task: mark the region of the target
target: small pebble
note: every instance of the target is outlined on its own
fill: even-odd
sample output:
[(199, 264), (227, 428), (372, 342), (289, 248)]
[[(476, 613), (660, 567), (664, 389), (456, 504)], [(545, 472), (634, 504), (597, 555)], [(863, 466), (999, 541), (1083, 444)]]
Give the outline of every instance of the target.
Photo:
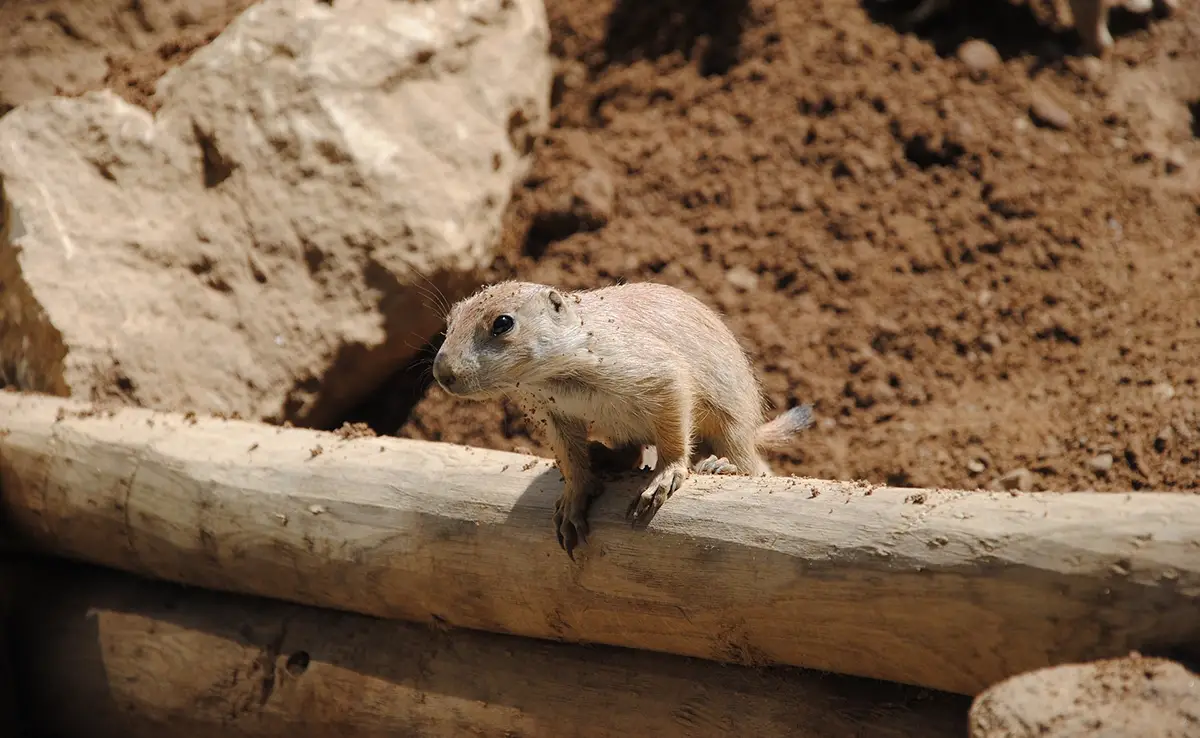
[(1097, 473), (1106, 473), (1113, 467), (1114, 461), (1114, 457), (1109, 453), (1101, 453), (1089, 460), (1088, 465), (1091, 470)]
[(1024, 491), (1029, 491), (1033, 489), (1034, 477), (1033, 473), (1029, 470), (1025, 468), (1019, 468), (1008, 472), (994, 480), (991, 486), (993, 490), (1000, 491), (1011, 491), (1015, 490)]
[(967, 69), (971, 77), (977, 81), (986, 78), (989, 72), (1002, 64), (1001, 56), (995, 48), (989, 43), (980, 39), (972, 39), (960, 45), (957, 54), (959, 59)]
[(725, 278), (730, 284), (747, 292), (751, 292), (757, 289), (759, 285), (759, 278), (757, 274), (744, 266), (736, 265), (727, 270)]
[(1173, 174), (1184, 169), (1187, 163), (1186, 155), (1178, 149), (1174, 149), (1164, 157), (1164, 161), (1165, 171), (1169, 174)]
[(814, 208), (816, 204), (815, 198), (811, 191), (806, 187), (799, 187), (793, 194), (791, 208), (794, 211), (801, 212), (810, 210)]
[(571, 196), (571, 210), (581, 221), (593, 227), (598, 227), (607, 223), (611, 217), (614, 205), (615, 188), (610, 176), (602, 170), (592, 169), (574, 179)]
[(1030, 115), (1034, 122), (1040, 125), (1047, 126), (1060, 130), (1066, 130), (1072, 126), (1073, 120), (1070, 114), (1059, 105), (1040, 92), (1034, 92), (1030, 108)]
[(986, 470), (986, 465), (979, 459), (972, 459), (967, 462), (967, 469), (973, 474), (978, 474)]
[(1092, 81), (1100, 79), (1104, 72), (1104, 64), (1102, 60), (1093, 56), (1088, 56), (1083, 59), (1079, 66), (1078, 73), (1085, 79)]

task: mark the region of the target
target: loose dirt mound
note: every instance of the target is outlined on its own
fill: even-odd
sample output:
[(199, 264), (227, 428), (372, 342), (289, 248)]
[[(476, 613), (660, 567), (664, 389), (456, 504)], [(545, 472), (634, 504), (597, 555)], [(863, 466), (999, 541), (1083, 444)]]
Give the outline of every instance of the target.
[[(662, 280), (689, 289), (725, 312), (750, 351), (776, 407), (814, 400), (821, 421), (792, 453), (775, 457), (780, 472), (927, 486), (986, 486), (1005, 473), (1014, 485), (1054, 489), (1200, 488), (1200, 28), (1200, 3), (1188, 3), (1174, 19), (1152, 21), (1117, 13), (1115, 54), (1101, 63), (1076, 57), (1074, 36), (1028, 8), (999, 1), (960, 4), (916, 34), (902, 34), (890, 22), (907, 2), (865, 7), (855, 0), (816, 3), (658, 0), (549, 0), (554, 52), (561, 57), (555, 127), (509, 218), (505, 258), (494, 273), (582, 288), (619, 280)], [(383, 432), (502, 448), (522, 447), (549, 453), (510, 406), (453, 402), (436, 389), (424, 390), (428, 367), (417, 367), (355, 416)], [(133, 100), (162, 68), (152, 61), (124, 60), (113, 77)], [(986, 71), (988, 53), (958, 53), (972, 37), (992, 43), (1001, 57)]]

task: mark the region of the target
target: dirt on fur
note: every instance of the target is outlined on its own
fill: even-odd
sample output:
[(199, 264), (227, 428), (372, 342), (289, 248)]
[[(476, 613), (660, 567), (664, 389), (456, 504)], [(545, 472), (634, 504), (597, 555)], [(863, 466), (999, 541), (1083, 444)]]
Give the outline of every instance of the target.
[[(1000, 0), (960, 3), (915, 31), (894, 23), (914, 2), (727, 0), (548, 0), (557, 65), (554, 125), (508, 217), (503, 256), (489, 278), (515, 277), (582, 289), (620, 281), (657, 280), (687, 289), (723, 312), (748, 349), (776, 411), (800, 402), (815, 402), (818, 422), (790, 451), (772, 457), (778, 472), (906, 485), (1064, 490), (1200, 489), (1200, 3), (1187, 3), (1170, 18), (1113, 12), (1114, 49), (1103, 61), (1080, 56), (1075, 35), (1053, 12)], [(427, 360), (401, 375), (347, 421), (367, 421), (376, 432), (549, 454), (513, 405), (454, 401), (429, 383)], [(92, 80), (143, 104), (157, 76), (241, 9), (231, 1), (226, 16), (123, 52)]]

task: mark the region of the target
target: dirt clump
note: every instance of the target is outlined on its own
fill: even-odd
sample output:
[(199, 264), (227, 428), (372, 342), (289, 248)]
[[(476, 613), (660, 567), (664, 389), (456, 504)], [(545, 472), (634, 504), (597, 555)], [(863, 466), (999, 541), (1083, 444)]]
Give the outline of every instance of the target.
[(367, 438), (372, 438), (376, 436), (375, 432), (366, 424), (361, 423), (344, 423), (335, 433), (343, 440), (353, 440)]

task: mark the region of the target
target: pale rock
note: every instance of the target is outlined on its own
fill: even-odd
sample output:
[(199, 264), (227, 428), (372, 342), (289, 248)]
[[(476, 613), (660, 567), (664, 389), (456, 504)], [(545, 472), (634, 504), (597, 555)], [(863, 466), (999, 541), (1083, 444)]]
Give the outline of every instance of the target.
[(1174, 386), (1169, 382), (1158, 382), (1152, 386), (1151, 391), (1157, 401), (1168, 401), (1174, 398), (1176, 394)]
[(1023, 468), (1019, 468), (1010, 471), (996, 478), (989, 487), (995, 491), (1031, 491), (1034, 486), (1034, 475), (1029, 469)]
[(1053, 666), (1016, 675), (991, 686), (975, 697), (968, 716), (970, 738), (1092, 738), (1100, 736), (1116, 738), (1186, 738), (1196, 735), (1196, 726), (1200, 724), (1200, 677), (1177, 662), (1132, 654), (1128, 657)]
[(1112, 453), (1101, 453), (1089, 459), (1088, 466), (1094, 472), (1100, 474), (1105, 474), (1112, 469), (1115, 461)]
[(96, 399), (112, 397), (144, 406), (227, 413), (320, 426), (329, 424), (417, 354), (417, 348), (441, 328), (443, 302), (475, 287), (478, 270), (491, 262), (512, 186), (528, 172), (534, 139), (547, 127), (552, 68), (543, 0), (432, 0), (416, 3), (370, 0), (335, 4), (266, 0), (245, 11), (217, 39), (159, 81), (157, 117), (106, 92), (30, 102), (0, 119), (0, 181), (4, 220), (0, 230), (0, 380), (31, 390)]
[(959, 47), (957, 55), (959, 59), (964, 65), (973, 79), (980, 80), (987, 77), (991, 72), (1002, 64), (1002, 59), (995, 47), (986, 41), (979, 39), (972, 39), (965, 42)]
[(1069, 129), (1073, 123), (1073, 118), (1063, 107), (1049, 97), (1043, 92), (1038, 91), (1033, 94), (1030, 109), (1030, 114), (1034, 121), (1040, 125), (1062, 130)]
[(759, 285), (759, 277), (757, 273), (741, 265), (734, 265), (727, 270), (725, 274), (725, 280), (735, 287), (744, 291), (751, 292), (755, 291)]

